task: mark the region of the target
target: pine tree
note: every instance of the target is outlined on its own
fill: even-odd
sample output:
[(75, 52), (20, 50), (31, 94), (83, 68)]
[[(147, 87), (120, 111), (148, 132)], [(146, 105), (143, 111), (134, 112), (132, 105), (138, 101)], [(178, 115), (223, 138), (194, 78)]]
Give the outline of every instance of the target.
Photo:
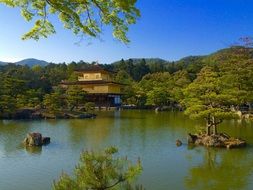
[[(54, 190), (92, 190), (107, 190), (133, 190), (134, 188), (132, 184), (133, 180), (141, 173), (142, 169), (140, 162), (133, 166), (130, 161), (127, 160), (127, 158), (119, 158), (115, 157), (115, 154), (118, 153), (118, 149), (114, 147), (111, 147), (106, 149), (103, 153), (99, 154), (91, 151), (86, 151), (81, 154), (79, 163), (76, 167), (74, 171), (74, 177), (70, 177), (70, 176), (66, 174), (62, 174), (58, 181), (54, 182), (53, 187)], [(139, 186), (137, 189), (142, 190)]]
[[(237, 101), (233, 95), (229, 93), (229, 91), (226, 85), (228, 85), (221, 80), (221, 78), (218, 73), (213, 68), (209, 67), (204, 67), (198, 75), (197, 79), (192, 82), (184, 91), (185, 98), (182, 102), (186, 108), (185, 113), (194, 119), (205, 119), (206, 123), (206, 132), (208, 135), (213, 134), (217, 134), (217, 125), (221, 123), (224, 119), (236, 117), (235, 112), (231, 110), (231, 105), (235, 104)], [(213, 129), (212, 132), (209, 130)]]
[(66, 92), (66, 99), (69, 107), (71, 111), (72, 111), (79, 106), (85, 103), (86, 102), (85, 97), (86, 99), (86, 94), (87, 94), (81, 87), (77, 86), (72, 86), (68, 88)]

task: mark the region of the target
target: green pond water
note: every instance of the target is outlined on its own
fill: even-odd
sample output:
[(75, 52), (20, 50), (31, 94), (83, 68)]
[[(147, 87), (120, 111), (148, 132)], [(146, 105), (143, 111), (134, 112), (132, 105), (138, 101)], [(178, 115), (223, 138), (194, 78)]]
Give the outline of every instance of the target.
[[(249, 145), (243, 149), (233, 149), (233, 150), (198, 147), (193, 148), (186, 145), (186, 137), (188, 132), (196, 131), (197, 127), (202, 125), (202, 123), (190, 120), (181, 113), (171, 112), (156, 113), (153, 111), (130, 111), (99, 112), (97, 119), (79, 120), (53, 120), (31, 121), (0, 121), (0, 190), (46, 190), (51, 189), (52, 183), (64, 171), (70, 174), (78, 160), (81, 151), (87, 149), (98, 151), (110, 145), (116, 145), (120, 151), (120, 155), (127, 155), (130, 160), (135, 161), (140, 157), (141, 158), (144, 170), (138, 181), (148, 190), (181, 190), (188, 189), (201, 190), (214, 189), (223, 190), (244, 189), (253, 190), (253, 123), (244, 121), (227, 121), (221, 125), (219, 129), (233, 136), (240, 137), (248, 141)], [(28, 132), (40, 132), (45, 136), (51, 136), (51, 144), (40, 148), (26, 149), (20, 144)], [(180, 147), (176, 147), (175, 143), (176, 139), (181, 139), (184, 144)]]

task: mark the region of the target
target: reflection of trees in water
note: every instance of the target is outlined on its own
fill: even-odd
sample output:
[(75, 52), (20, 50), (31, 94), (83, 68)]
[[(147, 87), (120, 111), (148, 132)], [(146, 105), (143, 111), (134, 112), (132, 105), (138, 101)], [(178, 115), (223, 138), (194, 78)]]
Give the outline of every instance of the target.
[(26, 152), (32, 155), (40, 155), (42, 152), (42, 146), (32, 147), (34, 146), (25, 146), (25, 150), (28, 151)]
[(98, 147), (103, 147), (103, 144), (107, 144), (114, 145), (121, 147), (125, 147), (128, 149), (132, 149), (136, 147), (139, 149), (146, 149), (147, 144), (150, 144), (150, 141), (159, 143), (161, 138), (166, 139), (172, 137), (178, 138), (185, 137), (186, 130), (190, 128), (189, 126), (194, 126), (195, 122), (188, 119), (182, 113), (176, 112), (162, 112), (157, 114), (153, 111), (123, 110), (125, 111), (105, 112), (99, 112), (97, 118), (93, 120), (68, 120), (69, 130), (69, 137), (71, 140), (73, 146), (83, 146), (83, 145), (94, 148)]
[(20, 150), (20, 146), (27, 133), (30, 132), (31, 125), (27, 122), (23, 121), (6, 121), (0, 120), (0, 151), (2, 150), (4, 154), (12, 153), (13, 152), (18, 151)]
[(92, 119), (86, 120), (70, 120), (69, 123), (70, 128), (69, 129), (71, 141), (74, 142), (74, 145), (77, 145), (83, 142), (90, 144), (94, 147), (94, 146), (98, 146), (104, 142), (108, 137), (111, 133), (112, 128), (114, 120), (110, 119), (104, 118), (102, 119), (98, 119), (90, 120)]
[[(116, 136), (120, 138), (119, 143), (124, 147), (130, 150), (137, 149), (138, 147), (138, 151), (144, 151), (151, 146), (155, 147), (156, 146), (163, 146), (159, 143), (169, 139), (185, 138), (187, 131), (185, 131), (191, 127), (188, 126), (194, 126), (195, 122), (189, 119), (180, 112), (162, 112), (156, 113), (152, 110), (141, 110), (143, 111), (134, 110), (126, 111), (122, 111), (119, 124), (120, 124), (119, 130)], [(114, 130), (113, 133), (117, 133)]]
[(204, 189), (211, 190), (215, 189), (224, 190), (230, 190), (245, 189), (250, 181), (249, 177), (251, 176), (253, 169), (253, 164), (252, 153), (248, 153), (246, 149), (236, 150), (226, 150), (208, 149), (204, 149), (205, 153), (204, 152), (203, 160), (202, 164), (194, 167), (189, 170), (189, 174), (186, 178), (185, 182), (187, 189), (200, 189), (200, 190)]
[(235, 137), (239, 137), (243, 139), (246, 139), (248, 144), (253, 144), (253, 123), (252, 121), (242, 120), (241, 121), (235, 120), (227, 120), (229, 121), (225, 121), (222, 125), (221, 123), (220, 129), (221, 128), (220, 130), (225, 132), (231, 136)]

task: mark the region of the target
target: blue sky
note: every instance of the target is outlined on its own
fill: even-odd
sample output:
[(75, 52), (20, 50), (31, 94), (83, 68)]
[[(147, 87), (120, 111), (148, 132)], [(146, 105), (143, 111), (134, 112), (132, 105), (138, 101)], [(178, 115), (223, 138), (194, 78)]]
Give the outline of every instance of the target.
[(107, 28), (102, 36), (103, 41), (97, 40), (92, 40), (84, 41), (79, 45), (74, 44), (79, 40), (70, 31), (64, 30), (61, 24), (54, 19), (53, 22), (56, 26), (57, 34), (52, 36), (47, 39), (43, 39), (38, 42), (32, 40), (26, 41), (21, 41), (21, 37), (33, 24), (25, 22), (19, 13), (19, 10), (10, 8), (0, 5), (0, 61), (16, 61), (27, 58), (35, 58), (55, 62), (66, 62), (83, 60), (86, 61), (98, 61), (102, 63), (110, 63), (122, 58), (126, 59), (131, 58), (162, 58), (168, 60), (177, 60), (183, 57), (191, 55), (202, 55), (211, 53), (221, 48), (227, 47), (235, 42), (240, 36), (253, 36), (253, 0), (138, 0), (137, 6), (141, 11), (142, 15), (137, 24), (130, 27), (129, 36), (131, 43), (127, 46), (113, 39), (109, 29)]

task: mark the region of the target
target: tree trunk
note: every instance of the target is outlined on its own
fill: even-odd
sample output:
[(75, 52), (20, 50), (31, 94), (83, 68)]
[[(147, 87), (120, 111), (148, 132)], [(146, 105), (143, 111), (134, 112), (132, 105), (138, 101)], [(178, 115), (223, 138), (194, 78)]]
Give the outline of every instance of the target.
[(248, 103), (249, 108), (249, 112), (253, 111), (252, 110), (252, 104), (250, 103)]
[(213, 134), (216, 135), (217, 135), (217, 126), (215, 125), (211, 126), (213, 127)]
[(206, 132), (209, 137), (210, 134), (210, 125), (207, 125), (206, 128)]
[(212, 117), (212, 123), (211, 121), (212, 125), (211, 123), (212, 129), (212, 134), (216, 135), (217, 134), (217, 130), (216, 119), (213, 115)]

